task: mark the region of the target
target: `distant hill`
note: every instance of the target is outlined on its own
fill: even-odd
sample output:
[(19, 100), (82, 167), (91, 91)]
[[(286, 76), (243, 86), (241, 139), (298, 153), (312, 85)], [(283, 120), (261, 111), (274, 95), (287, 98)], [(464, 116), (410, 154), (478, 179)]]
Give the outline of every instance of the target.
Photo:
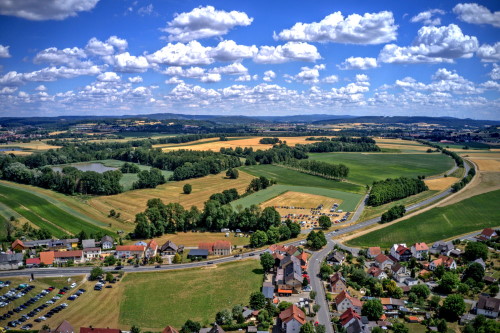
[(393, 116), (389, 117), (379, 116), (364, 116), (360, 117), (353, 117), (340, 119), (338, 118), (333, 118), (325, 120), (316, 121), (312, 123), (317, 125), (324, 124), (355, 123), (366, 123), (389, 124), (395, 124), (402, 123), (404, 124), (421, 123), (437, 124), (445, 126), (458, 127), (462, 127), (467, 125), (480, 127), (492, 125), (499, 125), (500, 121), (488, 120), (463, 119), (450, 117), (430, 117), (416, 116), (412, 117), (408, 116)]

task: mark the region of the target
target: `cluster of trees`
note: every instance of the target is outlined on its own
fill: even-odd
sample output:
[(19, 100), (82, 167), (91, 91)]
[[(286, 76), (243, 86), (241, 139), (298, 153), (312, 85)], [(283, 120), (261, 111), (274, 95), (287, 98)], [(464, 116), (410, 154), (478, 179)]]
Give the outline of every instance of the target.
[(317, 142), (310, 144), (300, 145), (296, 145), (296, 148), (303, 150), (306, 152), (316, 153), (329, 152), (357, 152), (380, 151), (380, 148), (376, 144), (374, 140), (368, 137), (362, 137), (358, 138), (348, 137), (343, 136), (343, 137)]
[(17, 228), (15, 225), (16, 220), (14, 216), (11, 216), (9, 221), (5, 221), (6, 238), (5, 239), (8, 243), (15, 239), (19, 239), (23, 237), (27, 239), (35, 240), (48, 239), (52, 237), (51, 233), (46, 229), (42, 227), (38, 229), (34, 228), (27, 222), (22, 225), (21, 228)]
[(472, 179), (475, 175), (476, 174), (475, 169), (476, 168), (471, 168), (468, 172), (466, 176), (460, 180), (461, 181), (454, 184), (453, 184), (451, 188), (453, 192), (457, 192), (467, 185)]
[(256, 178), (252, 179), (246, 191), (247, 193), (251, 193), (259, 191), (265, 189), (270, 186), (271, 186), (277, 182), (273, 179), (269, 179), (263, 176), (258, 177), (260, 178)]
[(133, 189), (150, 188), (156, 188), (156, 186), (166, 183), (166, 180), (160, 169), (155, 168), (151, 168), (150, 170), (143, 170), (138, 173), (138, 180), (132, 184)]
[[(254, 240), (254, 244), (263, 242), (265, 244), (295, 237), (300, 233), (300, 225), (288, 221), (285, 226), (281, 224), (281, 218), (278, 212), (272, 207), (267, 207), (262, 211), (256, 204), (236, 212), (230, 205), (224, 204), (217, 200), (208, 200), (205, 204), (204, 209), (201, 211), (194, 206), (188, 210), (178, 203), (171, 203), (165, 204), (159, 199), (150, 199), (147, 203), (147, 209), (143, 212), (136, 215), (136, 226), (132, 236), (136, 238), (149, 238), (179, 231), (198, 230), (219, 231), (223, 228), (238, 229), (245, 231), (255, 231), (252, 236)], [(258, 239), (260, 235), (257, 231), (264, 232), (265, 240)]]
[(392, 221), (401, 217), (403, 217), (406, 212), (405, 206), (403, 205), (397, 205), (392, 207), (389, 210), (381, 215), (381, 222), (384, 223)]
[(389, 178), (385, 180), (374, 182), (367, 201), (367, 204), (373, 206), (378, 206), (393, 201), (405, 198), (412, 195), (428, 190), (428, 188), (423, 180), (403, 177), (393, 179)]
[(275, 137), (270, 137), (272, 138), (261, 138), (259, 141), (260, 144), (276, 144), (281, 143), (281, 140), (279, 138)]
[(347, 177), (349, 173), (349, 168), (343, 164), (333, 164), (319, 161), (311, 160), (302, 160), (292, 159), (287, 161), (282, 164), (288, 167), (299, 170), (299, 171), (327, 178), (340, 179), (348, 178)]
[(240, 196), (238, 193), (237, 189), (233, 188), (231, 189), (222, 191), (221, 193), (215, 193), (211, 195), (209, 199), (215, 201), (217, 201), (223, 205), (225, 205), (231, 202), (240, 198)]
[[(250, 240), (250, 246), (254, 248), (260, 247), (269, 244), (273, 244), (282, 241), (297, 237), (300, 233), (300, 225), (297, 224), (288, 219), (285, 224), (281, 224), (281, 220), (279, 215), (274, 214), (270, 209), (267, 213), (270, 218), (273, 213), (274, 215), (274, 223), (266, 231), (258, 230), (251, 235)], [(272, 207), (267, 207), (264, 211), (268, 208)]]
[(193, 163), (189, 162), (184, 163), (182, 166), (175, 168), (174, 173), (171, 178), (177, 181), (186, 179), (202, 177), (206, 176), (210, 174), (217, 174), (224, 170), (241, 166), (241, 161), (236, 157), (228, 156), (220, 154), (221, 156), (225, 156), (225, 158), (219, 158), (220, 156), (202, 160)]
[(138, 173), (141, 171), (138, 165), (137, 165), (133, 163), (126, 162), (120, 167), (120, 171), (123, 173)]
[(239, 178), (239, 171), (237, 169), (233, 168), (229, 168), (226, 173), (226, 177), (227, 177), (231, 179), (235, 179)]
[(312, 231), (308, 234), (307, 239), (307, 244), (310, 248), (314, 250), (318, 250), (320, 249), (327, 244), (327, 240), (323, 232), (321, 230), (316, 233), (315, 231)]
[(3, 179), (53, 190), (66, 194), (72, 195), (76, 193), (98, 195), (110, 195), (120, 193), (124, 190), (119, 182), (123, 174), (118, 170), (101, 173), (90, 171), (81, 171), (73, 167), (68, 166), (63, 168), (61, 172), (53, 171), (50, 167), (46, 166), (39, 169), (30, 169), (25, 165), (19, 162), (15, 162), (7, 165), (2, 169), (1, 178)]
[(266, 150), (258, 150), (254, 152), (250, 152), (246, 157), (245, 165), (254, 165), (258, 163), (262, 164), (266, 164), (281, 163), (293, 159), (307, 159), (308, 156), (305, 150), (299, 149), (295, 147), (291, 147), (283, 143), (283, 144), (273, 146), (273, 148)]

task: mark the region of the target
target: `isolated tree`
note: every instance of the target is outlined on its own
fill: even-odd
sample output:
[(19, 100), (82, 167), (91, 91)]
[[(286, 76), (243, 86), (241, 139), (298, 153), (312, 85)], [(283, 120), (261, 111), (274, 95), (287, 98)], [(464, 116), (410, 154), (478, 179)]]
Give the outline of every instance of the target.
[(266, 301), (264, 294), (261, 292), (255, 292), (250, 295), (250, 301), (249, 303), (251, 308), (255, 310), (259, 310), (265, 307)]
[(362, 315), (367, 316), (369, 320), (379, 320), (383, 313), (383, 307), (380, 300), (378, 299), (370, 299), (363, 303), (362, 310)]
[(236, 305), (232, 308), (232, 318), (239, 324), (243, 323), (245, 320), (245, 318), (243, 316), (243, 308), (240, 304)]
[(114, 255), (111, 255), (107, 256), (104, 260), (104, 264), (108, 266), (112, 266), (113, 265), (116, 263), (116, 259)]
[(458, 294), (452, 294), (447, 297), (444, 301), (442, 306), (440, 308), (440, 316), (450, 321), (455, 321), (461, 316), (462, 316), (466, 309), (466, 305), (462, 296)]
[(237, 169), (229, 168), (226, 173), (226, 176), (230, 178), (231, 179), (237, 179), (239, 176), (239, 171)]
[(319, 221), (318, 221), (321, 228), (325, 230), (329, 229), (331, 227), (332, 223), (330, 217), (323, 215), (321, 217), (320, 215)]
[(470, 261), (477, 260), (475, 259), (481, 258), (485, 261), (488, 257), (488, 246), (480, 242), (468, 242), (465, 248), (464, 254), (464, 258)]
[(101, 277), (104, 273), (104, 271), (99, 267), (94, 267), (91, 271), (90, 275), (89, 280), (94, 281), (92, 280), (96, 280)]
[(222, 325), (231, 325), (232, 323), (232, 314), (229, 310), (225, 309), (221, 311), (219, 311), (216, 315), (215, 320), (217, 324)]
[(417, 284), (419, 285), (412, 286), (411, 291), (417, 295), (417, 297), (425, 299), (430, 295), (430, 291), (427, 285), (423, 284)]
[(485, 274), (485, 271), (482, 265), (478, 263), (472, 263), (465, 269), (462, 280), (465, 281), (469, 278), (473, 279), (476, 282), (480, 282), (482, 281)]
[(275, 261), (273, 257), (270, 253), (266, 252), (260, 256), (260, 262), (265, 272), (267, 272), (271, 270), (274, 267)]
[(192, 186), (189, 184), (185, 184), (183, 187), (183, 193), (186, 194), (190, 194), (192, 191)]
[(114, 278), (113, 274), (111, 272), (107, 272), (106, 274), (106, 278), (104, 279), (108, 282), (111, 282)]
[(182, 262), (182, 258), (179, 253), (175, 253), (174, 257), (172, 261), (173, 264), (178, 264)]
[(199, 332), (201, 328), (201, 324), (198, 322), (193, 321), (189, 319), (185, 323), (182, 327), (180, 331), (180, 333), (197, 333)]

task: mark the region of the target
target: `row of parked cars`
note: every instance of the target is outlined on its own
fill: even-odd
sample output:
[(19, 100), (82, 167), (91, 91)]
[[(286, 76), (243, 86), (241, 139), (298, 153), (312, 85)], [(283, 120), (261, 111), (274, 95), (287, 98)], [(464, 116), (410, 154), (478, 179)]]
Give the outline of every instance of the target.
[[(26, 309), (33, 304), (50, 293), (55, 288), (51, 287), (41, 291), (40, 293), (31, 298), (21, 305), (8, 312), (2, 316), (2, 319), (7, 319), (11, 317), (14, 313), (18, 313)], [(18, 326), (27, 321), (48, 306), (46, 303), (37, 307), (26, 314), (15, 320), (8, 322), (8, 326), (13, 328)], [(22, 329), (28, 329), (32, 327), (32, 324), (23, 325)], [(33, 287), (32, 285), (28, 287)]]
[(12, 288), (7, 292), (0, 296), (0, 308), (2, 308), (8, 305), (8, 304), (16, 299), (23, 297), (24, 295), (34, 287), (26, 284), (22, 284), (15, 288)]

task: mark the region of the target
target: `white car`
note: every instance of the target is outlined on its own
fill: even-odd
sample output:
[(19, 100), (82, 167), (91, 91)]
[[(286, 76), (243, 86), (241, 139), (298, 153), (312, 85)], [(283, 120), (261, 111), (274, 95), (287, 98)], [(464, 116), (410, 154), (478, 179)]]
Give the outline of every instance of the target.
[(75, 288), (77, 284), (76, 283), (72, 283), (70, 286), (70, 288)]

